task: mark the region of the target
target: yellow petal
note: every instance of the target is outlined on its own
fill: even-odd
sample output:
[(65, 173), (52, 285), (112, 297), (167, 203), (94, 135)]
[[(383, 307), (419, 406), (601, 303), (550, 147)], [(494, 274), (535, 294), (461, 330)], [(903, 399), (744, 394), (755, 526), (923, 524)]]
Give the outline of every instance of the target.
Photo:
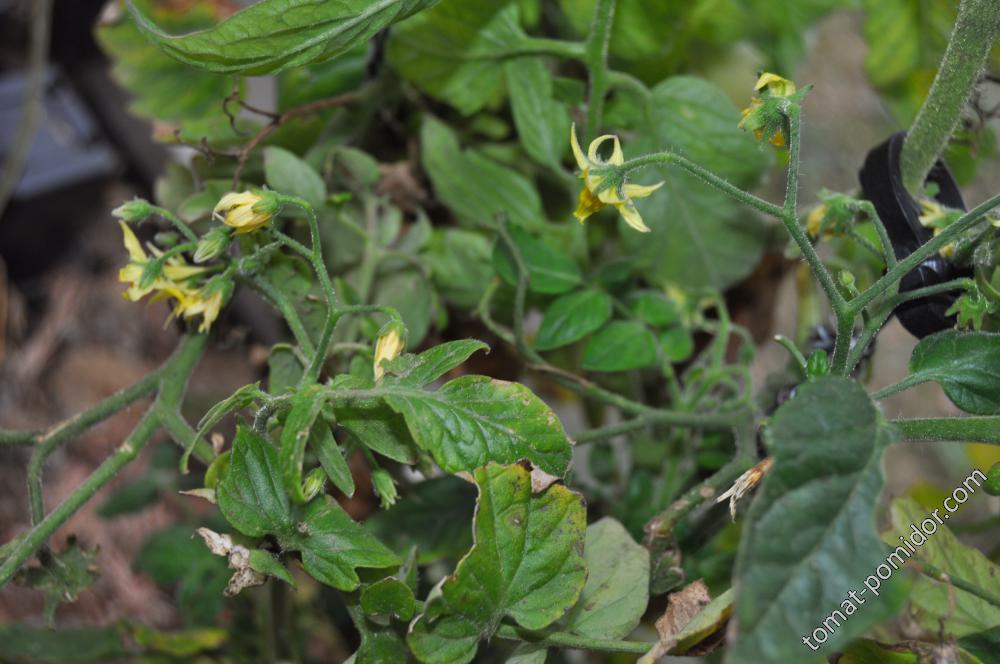
[(128, 252), (131, 259), (135, 261), (145, 261), (147, 257), (140, 243), (131, 228), (124, 221), (118, 221), (122, 230), (124, 238), (124, 245)]
[(824, 204), (820, 204), (811, 210), (806, 219), (806, 224), (807, 232), (814, 238), (818, 237), (822, 223), (827, 211), (827, 206)]
[(589, 188), (585, 187), (581, 189), (578, 200), (578, 206), (573, 215), (582, 223), (587, 218), (604, 207), (604, 203), (598, 198), (592, 194)]
[(637, 231), (645, 233), (651, 230), (645, 225), (639, 212), (631, 202), (624, 202), (615, 206), (628, 225)]
[[(624, 162), (624, 158), (618, 137), (614, 135), (601, 135), (590, 143), (588, 150), (588, 158), (591, 163), (609, 164), (614, 165), (620, 165)], [(612, 154), (608, 161), (602, 160), (599, 155), (599, 147), (608, 140), (613, 140), (613, 147)]]
[(579, 144), (575, 129), (575, 122), (571, 126), (571, 146), (574, 157), (578, 167), (583, 172), (585, 177), (589, 164)]
[(638, 198), (647, 197), (661, 187), (665, 183), (662, 181), (654, 185), (649, 185), (627, 184), (624, 187), (624, 193), (627, 198)]
[(796, 89), (794, 82), (772, 73), (768, 72), (764, 72), (760, 76), (754, 88), (757, 92), (767, 87), (772, 94), (776, 96), (787, 97), (795, 93)]

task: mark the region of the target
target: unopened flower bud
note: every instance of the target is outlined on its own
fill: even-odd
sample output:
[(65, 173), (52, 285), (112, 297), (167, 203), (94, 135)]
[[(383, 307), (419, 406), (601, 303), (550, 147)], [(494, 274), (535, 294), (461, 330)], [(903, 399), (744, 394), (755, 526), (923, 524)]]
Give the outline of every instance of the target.
[(255, 231), (267, 224), (280, 207), (277, 197), (271, 192), (264, 191), (260, 192), (245, 191), (240, 193), (229, 193), (222, 197), (213, 210), (213, 216), (220, 221), (235, 229), (237, 234), (245, 234)]
[(324, 490), (326, 481), (326, 476), (325, 471), (321, 468), (317, 468), (310, 472), (303, 482), (302, 491), (305, 500), (309, 501)]
[(826, 352), (822, 350), (816, 350), (808, 357), (806, 370), (807, 376), (809, 379), (821, 377), (829, 374), (829, 360)]
[(112, 215), (126, 222), (133, 223), (142, 221), (149, 217), (153, 212), (153, 207), (147, 200), (136, 198), (121, 205), (112, 211)]
[(194, 255), (194, 262), (200, 264), (214, 259), (221, 255), (228, 247), (231, 237), (232, 232), (229, 227), (224, 226), (214, 228), (201, 237)]
[(372, 474), (372, 481), (373, 487), (380, 500), (381, 505), (383, 509), (389, 509), (394, 505), (398, 498), (395, 482), (390, 474), (385, 469), (377, 468)]
[(385, 371), (382, 365), (383, 360), (391, 360), (399, 356), (405, 347), (406, 339), (406, 328), (400, 320), (392, 320), (384, 325), (379, 331), (376, 343), (373, 362), (374, 376), (377, 383), (383, 376)]

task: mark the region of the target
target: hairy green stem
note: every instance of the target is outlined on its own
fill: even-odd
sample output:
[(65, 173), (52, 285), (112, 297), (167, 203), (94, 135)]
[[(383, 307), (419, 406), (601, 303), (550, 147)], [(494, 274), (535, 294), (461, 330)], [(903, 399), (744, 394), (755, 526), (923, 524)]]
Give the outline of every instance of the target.
[(311, 247), (307, 248), (283, 233), (277, 232), (278, 239), (304, 256), (310, 263), (320, 282), (327, 308), (327, 316), (321, 336), (311, 360), (302, 377), (302, 385), (315, 382), (327, 357), (329, 347), (339, 317), (337, 312), (338, 306), (336, 294), (324, 261), (318, 223), (315, 212), (311, 204), (305, 200), (297, 197), (280, 195), (279, 200), (284, 204), (290, 204), (299, 208), (305, 213), (310, 232)]
[(971, 594), (991, 604), (995, 607), (1000, 608), (1000, 596), (989, 591), (988, 589), (947, 573), (933, 565), (925, 563), (921, 561), (917, 561), (921, 573), (931, 579), (942, 583), (947, 584)]
[(876, 231), (881, 245), (886, 267), (890, 269), (896, 265), (897, 261), (893, 247), (886, 228), (880, 217), (878, 215), (873, 204), (869, 201), (859, 201), (858, 206), (870, 219)]
[[(581, 42), (530, 36), (524, 38), (512, 48), (504, 49), (498, 57), (515, 57), (527, 55), (546, 55), (582, 61), (586, 59), (587, 53), (586, 43)], [(490, 59), (499, 55), (490, 53)]]
[(68, 419), (45, 432), (39, 439), (27, 466), (27, 486), (32, 523), (38, 524), (44, 516), (44, 508), (42, 488), (42, 473), (45, 462), (57, 449), (80, 434), (140, 399), (153, 393), (160, 384), (162, 367), (147, 375), (132, 385), (120, 390), (95, 406)]
[(900, 261), (873, 284), (849, 303), (850, 312), (855, 315), (859, 314), (862, 308), (897, 284), (905, 275), (922, 262), (956, 239), (988, 213), (1000, 205), (1000, 194), (992, 197), (964, 215), (918, 248), (904, 259)]
[(595, 7), (588, 39), (585, 45), (585, 62), (589, 72), (590, 86), (587, 109), (587, 140), (591, 140), (597, 136), (602, 126), (604, 103), (608, 87), (608, 76), (607, 57), (617, 0), (597, 0)]
[(783, 208), (760, 198), (743, 190), (701, 166), (672, 151), (663, 151), (642, 156), (628, 160), (614, 169), (620, 178), (608, 177), (594, 193), (598, 193), (604, 188), (612, 186), (614, 182), (631, 172), (650, 165), (664, 164), (677, 166), (741, 203), (770, 216), (781, 219), (783, 215)]
[(50, 536), (92, 497), (126, 465), (135, 458), (152, 437), (159, 425), (159, 420), (154, 407), (150, 407), (139, 423), (123, 444), (110, 456), (58, 506), (47, 515), (20, 539), (0, 565), (0, 588), (6, 584), (28, 558), (44, 545)]
[(541, 646), (548, 646), (616, 653), (645, 654), (656, 644), (645, 642), (623, 640), (599, 639), (558, 632), (543, 634), (535, 634), (517, 627), (508, 625), (501, 625), (494, 636), (501, 639), (525, 642)]
[(913, 197), (921, 197), (926, 177), (938, 157), (945, 148), (960, 119), (965, 106), (978, 81), (991, 48), (1000, 33), (1000, 8), (995, 0), (962, 0), (952, 34), (930, 91), (905, 139), (901, 157), (902, 181)]
[(893, 423), (901, 432), (905, 441), (942, 441), (973, 442), (993, 444), (1000, 444), (1000, 416), (984, 416), (982, 417), (951, 417), (904, 419), (894, 420)]
[(189, 241), (197, 245), (199, 238), (190, 227), (172, 212), (164, 208), (156, 206), (151, 206), (152, 211), (169, 222)]
[(49, 537), (119, 472), (126, 465), (135, 458), (160, 427), (163, 412), (176, 412), (184, 395), (188, 379), (203, 352), (207, 339), (207, 335), (191, 335), (184, 338), (176, 351), (164, 365), (138, 383), (118, 393), (96, 407), (56, 427), (50, 433), (68, 438), (82, 431), (158, 388), (156, 399), (123, 444), (110, 456), (58, 506), (45, 516), (41, 498), (41, 469), (45, 454), (50, 454), (58, 445), (41, 445), (29, 465), (29, 491), (33, 525), (31, 529), (19, 535), (0, 566), (0, 587), (7, 583), (26, 560), (45, 544)]
[(600, 387), (580, 376), (551, 365), (529, 345), (524, 334), (524, 321), (528, 273), (527, 267), (516, 244), (502, 221), (497, 226), (496, 230), (512, 255), (518, 272), (513, 315), (514, 334), (502, 330), (489, 316), (489, 301), (498, 284), (488, 288), (479, 306), (480, 316), (488, 328), (510, 344), (514, 345), (523, 356), (531, 362), (528, 368), (545, 373), (561, 384), (584, 396), (598, 400), (640, 417), (648, 423), (657, 423), (725, 430), (731, 428), (734, 422), (743, 416), (741, 410), (730, 413), (702, 413), (668, 410), (651, 407)]

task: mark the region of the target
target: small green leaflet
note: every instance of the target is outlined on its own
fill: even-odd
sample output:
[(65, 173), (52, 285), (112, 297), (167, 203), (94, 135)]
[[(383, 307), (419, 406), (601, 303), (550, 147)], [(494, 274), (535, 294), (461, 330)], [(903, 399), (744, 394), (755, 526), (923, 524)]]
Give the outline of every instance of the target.
[(591, 337), (584, 350), (582, 367), (589, 370), (609, 372), (633, 370), (655, 365), (658, 357), (656, 338), (648, 328), (641, 323), (633, 321), (613, 321)]
[[(578, 286), (582, 281), (581, 271), (575, 261), (568, 255), (554, 248), (545, 242), (532, 236), (521, 227), (511, 227), (510, 235), (520, 254), (528, 274), (528, 289), (534, 292), (550, 294), (559, 294), (564, 293)], [(518, 281), (518, 267), (514, 257), (501, 238), (495, 246), (493, 257), (494, 266), (498, 275), (511, 286), (516, 286)]]
[(560, 421), (548, 406), (524, 385), (497, 380), (482, 376), (469, 375), (452, 380), (436, 391), (430, 391), (387, 385), (386, 403), (404, 417), (414, 441), (433, 456), (438, 465), (447, 472), (471, 471), (489, 462), (512, 463), (525, 458), (549, 474), (563, 477), (568, 466), (571, 454), (570, 444)]
[(612, 314), (612, 299), (606, 292), (595, 289), (585, 289), (559, 298), (552, 302), (547, 309), (535, 341), (535, 348), (539, 350), (550, 350), (570, 344), (597, 330), (609, 320)]
[(911, 376), (904, 381), (909, 385), (932, 381), (939, 383), (950, 400), (963, 411), (978, 415), (1000, 415), (1000, 334), (981, 332), (961, 332), (952, 330), (938, 333), (922, 339), (914, 349), (910, 361)]
[(167, 35), (129, 0), (129, 8), (140, 30), (170, 56), (190, 66), (219, 73), (236, 73), (246, 75), (262, 75), (332, 57), (370, 39), (381, 29), (435, 4), (438, 0), (263, 0), (235, 14), (209, 29), (178, 36)]
[(508, 617), (527, 629), (539, 630), (555, 622), (576, 602), (584, 586), (587, 571), (583, 556), (586, 515), (582, 497), (563, 486), (555, 484), (538, 494), (532, 494), (530, 472), (520, 465), (502, 466), (492, 463), (472, 473), (480, 492), (474, 523), (474, 545), (455, 570), (427, 600), (422, 614), (411, 624), (408, 641), (412, 651), (425, 664), (463, 664), (475, 658), (479, 640), (492, 636), (503, 618)]
[(585, 557), (588, 571), (588, 577), (579, 601), (567, 616), (565, 629), (573, 633), (599, 639), (623, 639), (637, 626), (648, 604), (650, 563), (648, 550), (634, 541), (622, 525), (613, 519), (606, 517), (588, 527), (586, 535)]

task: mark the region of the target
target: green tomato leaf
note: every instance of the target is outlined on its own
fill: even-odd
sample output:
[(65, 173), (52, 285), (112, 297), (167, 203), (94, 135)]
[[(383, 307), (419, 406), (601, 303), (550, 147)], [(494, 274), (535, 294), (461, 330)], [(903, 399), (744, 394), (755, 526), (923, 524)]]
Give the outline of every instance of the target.
[[(518, 248), (528, 273), (528, 289), (534, 292), (550, 294), (559, 294), (564, 293), (580, 285), (582, 281), (580, 269), (574, 260), (564, 253), (553, 248), (543, 241), (532, 236), (522, 228), (512, 227), (510, 231), (511, 238)], [(493, 252), (493, 263), (498, 275), (511, 286), (516, 286), (518, 279), (517, 264), (508, 248), (502, 240), (498, 239)]]
[(327, 197), (327, 188), (321, 176), (307, 163), (296, 155), (282, 148), (273, 146), (266, 149), (264, 159), (265, 175), (268, 186), (279, 193), (299, 197), (307, 201), (317, 211), (322, 209)]
[(598, 332), (589, 340), (584, 350), (582, 365), (586, 370), (609, 372), (624, 371), (654, 366), (657, 360), (657, 342), (655, 337), (645, 325), (632, 321), (613, 321)]
[(959, 643), (964, 650), (979, 658), (984, 663), (989, 663), (991, 657), (995, 658), (996, 653), (1000, 652), (1000, 624), (983, 632), (968, 635), (960, 639)]
[[(892, 501), (891, 512), (892, 529), (884, 534), (884, 540), (892, 547), (900, 546), (899, 536), (916, 539), (912, 532), (914, 527), (925, 532), (922, 523), (929, 520), (935, 529), (916, 550), (912, 558), (936, 568), (946, 574), (988, 590), (996, 591), (1000, 568), (975, 548), (962, 544), (946, 525), (936, 523), (932, 513), (911, 499), (901, 498)], [(909, 611), (921, 626), (934, 633), (944, 630), (945, 634), (959, 638), (987, 630), (1000, 624), (1000, 607), (957, 587), (949, 590), (948, 585), (920, 575), (914, 583), (910, 596)], [(947, 513), (938, 516), (947, 518)], [(899, 556), (905, 561), (908, 557)], [(953, 592), (954, 606), (951, 599)]]
[(694, 352), (694, 340), (692, 336), (687, 330), (682, 327), (674, 327), (663, 332), (660, 336), (660, 345), (665, 357), (672, 363), (677, 363), (682, 362), (689, 358)]
[(283, 545), (301, 552), (303, 565), (306, 571), (318, 581), (344, 591), (353, 591), (359, 587), (361, 581), (354, 569), (359, 568), (381, 569), (398, 567), (402, 562), (400, 558), (353, 520), (337, 503), (327, 496), (320, 496), (305, 507), (301, 520), (294, 531), (279, 538)]
[(416, 604), (413, 592), (404, 582), (389, 576), (363, 588), (360, 599), (361, 606), (366, 615), (373, 616), (394, 616), (406, 622), (412, 618), (416, 610)]
[(588, 289), (560, 297), (551, 303), (546, 311), (535, 342), (535, 348), (539, 350), (549, 350), (570, 344), (597, 330), (610, 319), (612, 312), (612, 299), (606, 292), (595, 289)]
[(411, 464), (416, 461), (417, 456), (412, 437), (404, 419), (382, 402), (373, 400), (371, 402), (355, 403), (334, 407), (337, 423), (347, 429), (359, 442), (373, 451), (397, 462)]
[[(206, 138), (212, 142), (231, 142), (238, 139), (228, 119), (220, 111), (224, 99), (232, 93), (234, 81), (232, 77), (197, 71), (170, 58), (143, 36), (130, 15), (122, 13), (111, 22), (100, 22), (95, 34), (101, 47), (113, 62), (113, 73), (117, 81), (132, 93), (131, 110), (142, 117), (157, 120), (177, 127), (183, 140), (197, 141)], [(223, 12), (225, 6), (219, 2), (200, 3), (183, 9), (170, 7), (165, 3), (152, 3), (147, 0), (140, 3), (144, 10), (152, 11), (159, 23), (171, 30), (188, 31), (211, 26)], [(173, 141), (174, 137), (169, 129), (165, 132), (157, 132), (157, 139)], [(241, 117), (236, 124), (243, 131), (254, 125)], [(240, 83), (238, 90), (242, 93), (244, 86)]]
[[(665, 181), (664, 186), (650, 197), (639, 200), (636, 205), (653, 232), (646, 235), (627, 232), (623, 236), (626, 248), (650, 266), (650, 275), (657, 283), (702, 288), (708, 286), (723, 290), (749, 274), (760, 258), (767, 238), (759, 219), (723, 194), (677, 168), (657, 168), (645, 175), (643, 182)], [(651, 116), (640, 127), (636, 140), (624, 147), (638, 154), (671, 149), (690, 158), (696, 163), (744, 186), (752, 185), (768, 164), (767, 154), (759, 149), (751, 135), (738, 129), (740, 113), (720, 89), (698, 77), (682, 76), (665, 79), (652, 89)]]
[(404, 417), (414, 441), (433, 456), (438, 465), (447, 472), (471, 471), (489, 462), (510, 463), (525, 459), (550, 474), (562, 477), (568, 466), (571, 454), (570, 443), (558, 418), (547, 405), (525, 386), (480, 376), (469, 375), (452, 380), (436, 391), (426, 391), (398, 386), (384, 386), (390, 393), (385, 399), (389, 406)]
[(492, 223), (498, 213), (505, 213), (514, 225), (537, 229), (545, 217), (538, 190), (528, 178), (475, 150), (461, 150), (456, 136), (446, 125), (430, 116), (425, 116), (421, 131), (422, 164), (429, 176), (437, 196), (464, 225), (474, 226)]
[[(242, 386), (225, 399), (217, 403), (208, 410), (198, 423), (195, 441), (204, 438), (214, 426), (230, 413), (242, 410), (251, 406), (260, 398), (266, 396), (259, 386), (259, 382)], [(194, 450), (193, 444), (186, 448), (181, 458), (180, 467), (182, 473), (187, 473), (189, 459)]]
[(588, 577), (579, 601), (566, 618), (566, 627), (569, 632), (597, 639), (619, 640), (625, 637), (637, 626), (646, 609), (648, 600), (650, 563), (648, 550), (634, 541), (622, 525), (613, 519), (605, 517), (587, 528), (585, 554)]
[(883, 585), (880, 598), (866, 592), (863, 606), (844, 612), (848, 591), (862, 589), (861, 582), (885, 561), (885, 548), (875, 532), (875, 510), (883, 484), (882, 456), (894, 435), (860, 385), (848, 379), (829, 377), (802, 384), (794, 398), (778, 408), (764, 437), (774, 461), (750, 508), (735, 566), (737, 639), (729, 653), (730, 661), (762, 664), (809, 661), (812, 654), (801, 638), (811, 634), (833, 611), (852, 614), (833, 631), (814, 660), (891, 615), (892, 584)]
[(237, 13), (211, 28), (178, 36), (168, 35), (129, 0), (129, 8), (140, 30), (168, 55), (190, 66), (220, 73), (236, 73), (246, 75), (262, 75), (332, 57), (370, 39), (382, 29), (436, 3), (437, 0), (264, 0)]
[(302, 364), (291, 345), (282, 343), (273, 346), (268, 357), (268, 390), (270, 394), (275, 395), (289, 391), (295, 387), (301, 379), (303, 372)]
[(909, 384), (931, 381), (939, 383), (950, 400), (963, 411), (979, 415), (991, 415), (1000, 414), (1000, 334), (977, 332), (944, 331), (922, 339), (914, 349), (910, 361), (911, 376), (905, 381)]
[(430, 327), (435, 306), (434, 294), (429, 282), (422, 272), (416, 269), (402, 269), (380, 278), (376, 284), (373, 302), (380, 305), (392, 307), (397, 310), (402, 317), (408, 331), (408, 344), (415, 347), (423, 341)]
[(664, 80), (652, 88), (650, 129), (662, 148), (669, 146), (701, 166), (742, 185), (753, 184), (769, 164), (768, 153), (760, 150), (751, 133), (740, 130), (737, 126), (741, 118), (738, 110), (721, 89), (708, 81), (694, 76), (676, 76)]
[[(489, 346), (483, 342), (473, 339), (466, 339), (446, 342), (433, 347), (417, 355), (405, 355), (392, 362), (386, 363), (389, 372), (395, 375), (394, 384), (422, 387), (438, 379), (452, 369), (462, 364), (475, 352), (481, 350), (489, 351)], [(403, 367), (402, 371), (395, 371), (397, 364)]]
[(305, 451), (312, 429), (324, 406), (325, 396), (323, 387), (319, 385), (312, 385), (297, 392), (292, 399), (291, 409), (284, 423), (281, 435), (279, 461), (285, 489), (296, 503), (305, 503), (307, 499), (303, 492), (303, 467)]
[(362, 641), (359, 649), (352, 658), (347, 660), (346, 664), (381, 664), (412, 661), (402, 638), (391, 626), (385, 627), (369, 622), (361, 636)]
[(332, 484), (349, 497), (353, 497), (355, 490), (355, 484), (353, 476), (343, 453), (337, 443), (330, 428), (326, 422), (320, 422), (313, 430), (311, 437), (311, 444), (322, 467)]
[(217, 504), (229, 523), (244, 534), (253, 537), (261, 537), (269, 533), (281, 535), (291, 533), (294, 529), (289, 499), (281, 483), (282, 474), (278, 450), (258, 433), (242, 424), (238, 426), (232, 448), (229, 470), (216, 488)]
[(712, 288), (724, 290), (747, 276), (760, 260), (766, 242), (763, 221), (724, 195), (686, 173), (675, 170), (660, 169), (659, 173), (666, 183), (650, 197), (639, 200), (636, 204), (652, 232), (647, 234), (623, 233), (626, 250), (647, 265), (649, 278), (659, 285), (671, 284), (688, 289)]
[(653, 327), (663, 327), (671, 325), (680, 321), (681, 315), (677, 305), (660, 292), (649, 290), (631, 292), (626, 300), (632, 312), (644, 322)]
[(455, 228), (435, 229), (428, 248), (422, 258), (431, 271), (432, 282), (441, 296), (446, 302), (462, 309), (472, 309), (479, 303), (494, 274), (491, 262), (492, 242), (481, 233)]
[(258, 549), (252, 549), (249, 555), (249, 567), (260, 573), (277, 578), (294, 587), (297, 587), (295, 581), (288, 569), (272, 554), (266, 551)]
[(561, 485), (553, 485), (540, 494), (532, 494), (530, 472), (520, 465), (502, 466), (492, 464), (474, 471), (474, 477), (480, 493), (474, 523), (474, 545), (453, 573), (427, 601), (424, 612), (411, 624), (408, 641), (413, 653), (423, 663), (462, 664), (474, 659), (480, 639), (492, 636), (503, 618), (508, 617), (527, 629), (538, 630), (550, 625), (577, 601), (585, 582), (586, 572), (583, 550), (586, 515), (582, 497)]
[(503, 84), (503, 60), (497, 55), (521, 41), (525, 35), (518, 25), (517, 5), (506, 0), (491, 2), (469, 2), (465, 0), (446, 0), (394, 29), (388, 49), (389, 60), (401, 75), (429, 94), (452, 105), (464, 114), (470, 115), (500, 95)]
[(523, 57), (509, 59), (504, 66), (514, 122), (521, 142), (527, 154), (540, 163), (562, 171), (561, 160), (568, 147), (570, 121), (566, 107), (553, 99), (553, 76), (539, 57)]

